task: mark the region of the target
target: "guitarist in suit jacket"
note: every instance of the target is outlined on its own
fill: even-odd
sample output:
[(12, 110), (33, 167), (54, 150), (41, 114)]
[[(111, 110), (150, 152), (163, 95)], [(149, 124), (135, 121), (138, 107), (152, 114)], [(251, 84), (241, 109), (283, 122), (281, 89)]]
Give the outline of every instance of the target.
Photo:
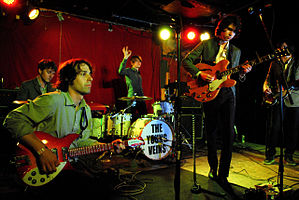
[(51, 81), (55, 75), (57, 70), (57, 67), (53, 60), (47, 59), (43, 59), (39, 61), (38, 66), (38, 73), (37, 77), (31, 80), (26, 81), (21, 84), (20, 89), (17, 94), (17, 96), (16, 100), (20, 100), (25, 101), (29, 99), (32, 100), (34, 99), (38, 96), (45, 93), (55, 91), (55, 88), (52, 87)]
[[(286, 164), (294, 166), (297, 165), (293, 158), (293, 155), (296, 149), (296, 144), (298, 140), (299, 126), (299, 60), (294, 56), (295, 49), (291, 42), (287, 40), (284, 40), (278, 44), (279, 48), (287, 48), (291, 51), (290, 55), (282, 57), (281, 60), (282, 64), (276, 61), (271, 62), (269, 70), (265, 81), (263, 87), (266, 102), (270, 103), (274, 101), (273, 96), (278, 100), (280, 95), (279, 95), (281, 79), (282, 77), (281, 70), (283, 70), (283, 75), (289, 87), (291, 87), (290, 94), (292, 98), (294, 104), (291, 104), (288, 95), (284, 100), (284, 119), (283, 123), (284, 131), (284, 137), (283, 139), (285, 148), (285, 158)], [(273, 164), (275, 161), (275, 156), (276, 152), (275, 148), (279, 143), (277, 142), (282, 142), (280, 114), (281, 114), (280, 104), (277, 100), (277, 103), (272, 104), (269, 108), (269, 117), (267, 120), (269, 129), (266, 135), (266, 147), (264, 164)], [(283, 88), (287, 88), (286, 87), (283, 82)]]
[[(210, 167), (210, 171), (208, 175), (211, 179), (217, 180), (219, 184), (226, 186), (230, 186), (227, 180), (232, 156), (233, 138), (234, 131), (235, 105), (236, 101), (235, 94), (235, 88), (233, 87), (228, 88), (226, 87), (221, 88), (217, 97), (213, 100), (203, 103), (205, 118), (206, 131), (207, 135), (208, 157), (208, 162)], [(200, 43), (190, 52), (185, 57), (182, 63), (184, 68), (196, 79), (200, 79), (207, 82), (211, 82), (216, 79), (215, 75), (210, 74), (205, 71), (200, 71), (195, 65), (196, 60), (201, 60), (201, 62), (212, 66), (225, 59), (230, 61), (228, 68), (238, 66), (241, 54), (241, 50), (229, 42), (240, 33), (241, 26), (241, 22), (239, 17), (235, 15), (228, 15), (220, 20), (215, 30), (215, 37)], [(222, 138), (222, 145), (220, 163), (218, 164), (216, 139), (218, 130), (221, 134)], [(240, 73), (240, 78), (244, 78), (245, 74), (251, 70), (251, 66), (248, 64), (242, 66), (242, 69)]]

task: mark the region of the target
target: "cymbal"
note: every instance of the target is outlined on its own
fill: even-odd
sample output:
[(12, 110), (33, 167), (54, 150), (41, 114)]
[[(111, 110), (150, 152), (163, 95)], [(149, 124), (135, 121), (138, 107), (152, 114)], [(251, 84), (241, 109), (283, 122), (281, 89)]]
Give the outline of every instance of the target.
[(138, 101), (145, 100), (151, 100), (152, 98), (153, 97), (141, 96), (134, 96), (130, 97), (122, 97), (117, 99), (123, 101), (127, 101), (138, 100), (136, 101), (140, 100)]

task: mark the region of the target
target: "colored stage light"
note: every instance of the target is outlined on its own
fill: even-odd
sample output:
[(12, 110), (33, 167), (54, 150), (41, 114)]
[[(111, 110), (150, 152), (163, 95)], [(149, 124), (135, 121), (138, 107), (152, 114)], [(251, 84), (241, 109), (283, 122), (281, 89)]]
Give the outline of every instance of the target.
[(187, 39), (191, 41), (195, 39), (197, 35), (194, 31), (189, 31), (187, 34)]
[(35, 8), (31, 9), (28, 13), (28, 16), (30, 20), (34, 20), (35, 19), (39, 16), (39, 11), (40, 13), (39, 9)]
[(3, 3), (9, 6), (11, 6), (17, 1), (15, 0), (2, 0)]
[(161, 30), (159, 35), (162, 40), (168, 40), (170, 38), (171, 34), (170, 30), (166, 28), (165, 28), (161, 29)]
[(184, 29), (182, 33), (183, 37), (182, 37), (184, 41), (188, 43), (192, 43), (198, 41), (199, 37), (199, 31), (194, 27), (188, 27)]
[(203, 33), (200, 35), (200, 37), (201, 41), (210, 39), (210, 34), (207, 32)]

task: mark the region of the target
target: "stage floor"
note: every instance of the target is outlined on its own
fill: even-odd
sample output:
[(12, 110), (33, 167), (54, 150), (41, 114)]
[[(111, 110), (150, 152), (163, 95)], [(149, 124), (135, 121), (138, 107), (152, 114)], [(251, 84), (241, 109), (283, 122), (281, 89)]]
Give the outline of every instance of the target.
[[(272, 165), (263, 165), (264, 155), (264, 145), (246, 143), (244, 144), (235, 144), (231, 166), (230, 173), (228, 180), (232, 183), (233, 193), (226, 191), (222, 188), (214, 181), (209, 179), (207, 176), (209, 169), (206, 155), (207, 151), (205, 146), (201, 148), (197, 149), (196, 166), (196, 181), (202, 188), (214, 192), (226, 193), (226, 197), (219, 197), (209, 194), (203, 193), (195, 194), (190, 191), (194, 185), (193, 162), (191, 151), (187, 148), (183, 147), (183, 157), (180, 170), (180, 200), (201, 199), (205, 200), (220, 199), (245, 199), (245, 195), (249, 190), (259, 184), (270, 184), (275, 185), (278, 177), (278, 158), (276, 158), (276, 163)], [(101, 199), (124, 200), (128, 199), (145, 200), (166, 200), (175, 199), (176, 194), (174, 185), (175, 173), (176, 173), (174, 159), (170, 157), (162, 161), (155, 161), (144, 159), (133, 160), (119, 155), (113, 157), (107, 165), (111, 165), (119, 170), (119, 174), (112, 177), (106, 176), (106, 181), (104, 178), (99, 185), (94, 185), (94, 192), (99, 195), (97, 199)], [(13, 175), (6, 173), (2, 169), (0, 179), (0, 200), (13, 199), (26, 195), (33, 199), (40, 199), (46, 195), (38, 189), (28, 189), (24, 192), (22, 187), (16, 186), (11, 179)], [(294, 191), (299, 191), (299, 166), (290, 166), (284, 165), (284, 185), (289, 187)], [(299, 157), (299, 153), (295, 152), (294, 158), (298, 163)], [(78, 199), (82, 199), (82, 195), (78, 195)], [(31, 196), (31, 192), (36, 196)]]

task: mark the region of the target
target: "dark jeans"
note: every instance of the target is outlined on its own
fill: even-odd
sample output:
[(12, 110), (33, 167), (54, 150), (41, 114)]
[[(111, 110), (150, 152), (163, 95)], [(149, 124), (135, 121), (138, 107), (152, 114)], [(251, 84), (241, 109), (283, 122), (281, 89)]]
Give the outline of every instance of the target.
[(277, 104), (269, 109), (268, 125), (269, 129), (267, 130), (266, 139), (266, 158), (273, 157), (276, 153), (275, 147), (282, 145), (286, 148), (285, 154), (289, 155), (293, 155), (295, 151), (298, 138), (299, 130), (299, 107), (288, 107), (284, 106), (284, 110), (283, 115), (284, 113), (283, 130), (284, 136), (282, 135), (281, 128), (281, 113), (280, 104)]
[(222, 88), (219, 93), (217, 97), (213, 100), (204, 104), (205, 119), (205, 123), (207, 135), (208, 157), (208, 161), (211, 169), (217, 171), (218, 166), (217, 149), (217, 133), (219, 132), (221, 136), (222, 146), (221, 151), (220, 162), (218, 171), (218, 175), (224, 177), (228, 177), (229, 171), (232, 155), (234, 132), (235, 104), (235, 97), (231, 89), (232, 88)]

